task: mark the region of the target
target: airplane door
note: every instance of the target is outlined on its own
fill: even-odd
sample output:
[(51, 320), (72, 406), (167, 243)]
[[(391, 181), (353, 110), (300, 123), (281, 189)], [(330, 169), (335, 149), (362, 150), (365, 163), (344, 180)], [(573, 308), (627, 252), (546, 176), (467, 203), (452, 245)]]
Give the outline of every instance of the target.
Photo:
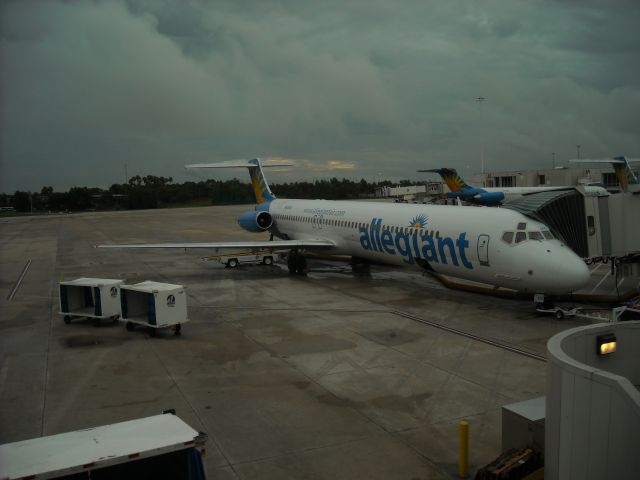
[(314, 217), (312, 219), (312, 226), (313, 228), (318, 230), (322, 230), (323, 227), (322, 226), (323, 219), (321, 215), (314, 215)]
[(490, 238), (489, 235), (482, 234), (484, 235), (479, 235), (477, 247), (478, 257), (480, 264), (485, 266), (489, 266), (489, 254), (488, 247)]

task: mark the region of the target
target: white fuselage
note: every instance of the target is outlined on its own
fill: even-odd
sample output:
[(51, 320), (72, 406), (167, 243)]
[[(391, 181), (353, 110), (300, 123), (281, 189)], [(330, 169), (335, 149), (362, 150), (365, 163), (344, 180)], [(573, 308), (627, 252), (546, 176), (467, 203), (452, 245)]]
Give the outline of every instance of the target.
[[(482, 187), (482, 189), (488, 193), (502, 193), (506, 200), (517, 198), (528, 194), (532, 194), (549, 191), (565, 190), (573, 187), (559, 186), (538, 186), (536, 187)], [(582, 187), (583, 194), (587, 196), (604, 196), (608, 195), (607, 191), (602, 187), (590, 185)]]
[[(331, 253), (347, 255), (378, 262), (399, 265), (428, 265), (435, 272), (521, 291), (540, 292), (551, 294), (571, 292), (585, 285), (589, 277), (587, 266), (577, 255), (550, 234), (548, 227), (515, 211), (501, 208), (398, 204), (367, 202), (275, 199), (262, 207), (270, 212), (274, 220), (274, 233), (283, 238), (301, 240), (328, 239), (336, 243)], [(508, 243), (509, 231), (512, 241)]]

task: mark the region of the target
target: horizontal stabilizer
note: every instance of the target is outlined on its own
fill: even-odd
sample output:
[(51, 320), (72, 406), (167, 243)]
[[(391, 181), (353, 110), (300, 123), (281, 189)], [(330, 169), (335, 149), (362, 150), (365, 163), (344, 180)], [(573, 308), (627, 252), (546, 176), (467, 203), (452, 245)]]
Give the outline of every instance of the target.
[(624, 164), (625, 162), (624, 160), (612, 159), (604, 160), (606, 159), (572, 159), (568, 161), (571, 163), (593, 163), (614, 164)]
[(254, 249), (294, 249), (298, 248), (319, 249), (324, 249), (336, 246), (333, 241), (319, 239), (317, 240), (284, 240), (262, 241), (246, 241), (191, 243), (174, 243), (140, 244), (96, 245), (95, 248), (141, 249), (150, 248), (197, 249), (231, 249), (235, 248)]
[[(185, 168), (224, 168), (257, 167), (255, 160), (232, 160), (228, 161), (215, 163), (195, 164), (185, 165)], [(260, 161), (260, 165), (263, 167), (277, 167), (292, 166), (292, 163), (267, 163)]]

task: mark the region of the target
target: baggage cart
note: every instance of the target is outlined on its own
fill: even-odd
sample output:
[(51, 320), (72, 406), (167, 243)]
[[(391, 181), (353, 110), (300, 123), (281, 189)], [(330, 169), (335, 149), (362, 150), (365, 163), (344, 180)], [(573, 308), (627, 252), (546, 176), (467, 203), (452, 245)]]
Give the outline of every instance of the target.
[(282, 252), (270, 251), (257, 251), (255, 252), (247, 251), (226, 253), (223, 255), (217, 255), (202, 257), (202, 260), (207, 261), (216, 261), (230, 268), (235, 268), (242, 264), (256, 264), (271, 265), (275, 262), (281, 260), (282, 256)]
[(181, 325), (188, 321), (187, 314), (187, 300), (184, 286), (150, 281), (145, 281), (134, 285), (122, 285), (120, 290), (121, 320), (125, 322), (127, 330), (133, 331), (136, 325), (141, 325), (149, 328), (151, 335), (155, 335), (156, 329), (171, 328), (177, 336), (181, 333)]
[(59, 313), (63, 315), (65, 323), (70, 323), (73, 317), (82, 317), (93, 318), (98, 321), (109, 318), (116, 322), (120, 315), (120, 287), (125, 281), (114, 279), (92, 278), (81, 277), (75, 280), (59, 282)]

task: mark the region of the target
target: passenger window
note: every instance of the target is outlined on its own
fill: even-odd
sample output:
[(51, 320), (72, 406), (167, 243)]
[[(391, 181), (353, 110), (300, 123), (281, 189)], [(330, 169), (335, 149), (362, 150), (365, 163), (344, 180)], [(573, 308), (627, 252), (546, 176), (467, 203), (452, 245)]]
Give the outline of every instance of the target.
[(529, 239), (532, 240), (543, 241), (544, 238), (541, 232), (536, 231), (532, 231), (527, 235), (529, 235)]
[(513, 240), (514, 232), (509, 231), (503, 233), (502, 240), (508, 244), (511, 244)]
[(518, 222), (517, 229), (518, 230), (525, 230), (527, 224), (523, 222), (519, 223)]
[(517, 244), (522, 242), (526, 240), (527, 236), (526, 232), (520, 231), (516, 233), (515, 239), (515, 243)]

